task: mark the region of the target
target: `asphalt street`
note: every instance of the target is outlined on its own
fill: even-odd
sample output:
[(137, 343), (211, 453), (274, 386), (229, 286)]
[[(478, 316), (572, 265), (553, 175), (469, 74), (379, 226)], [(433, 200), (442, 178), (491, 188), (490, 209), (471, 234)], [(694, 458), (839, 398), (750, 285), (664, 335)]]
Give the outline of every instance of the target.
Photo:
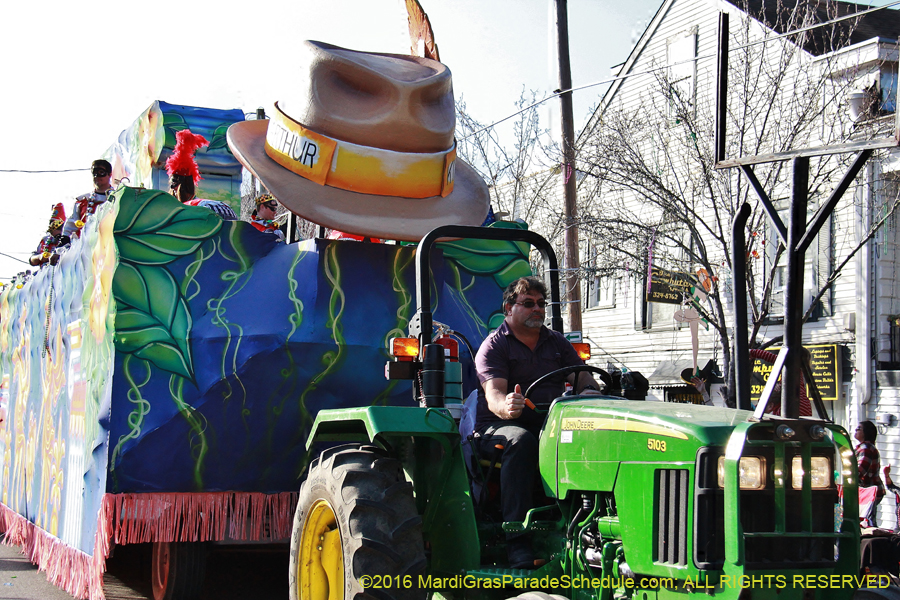
[[(208, 559), (207, 574), (201, 600), (284, 600), (288, 595), (287, 582), (288, 548), (282, 547), (266, 550), (228, 547), (214, 547)], [(150, 554), (148, 545), (119, 546), (107, 563), (107, 572), (104, 579), (104, 589), (107, 600), (143, 600), (152, 598), (150, 583)], [(72, 596), (50, 584), (44, 575), (20, 553), (18, 548), (0, 545), (0, 600), (71, 600)]]

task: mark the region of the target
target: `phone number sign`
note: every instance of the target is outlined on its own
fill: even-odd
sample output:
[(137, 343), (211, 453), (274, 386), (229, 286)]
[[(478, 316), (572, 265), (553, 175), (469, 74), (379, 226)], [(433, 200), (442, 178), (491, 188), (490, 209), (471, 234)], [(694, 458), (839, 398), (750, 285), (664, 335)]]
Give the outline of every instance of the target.
[(655, 267), (651, 271), (650, 283), (647, 294), (647, 301), (660, 303), (681, 304), (684, 299), (690, 296), (689, 288), (697, 284), (691, 274), (683, 272), (671, 271)]

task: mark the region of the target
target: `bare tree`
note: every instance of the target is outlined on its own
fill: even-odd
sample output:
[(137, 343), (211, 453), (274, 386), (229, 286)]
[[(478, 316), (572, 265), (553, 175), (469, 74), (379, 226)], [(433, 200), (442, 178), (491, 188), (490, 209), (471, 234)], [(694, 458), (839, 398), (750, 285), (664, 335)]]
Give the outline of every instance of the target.
[(554, 175), (559, 173), (560, 157), (555, 147), (547, 142), (549, 134), (541, 125), (538, 109), (534, 105), (539, 96), (533, 91), (527, 94), (523, 91), (515, 105), (517, 113), (512, 124), (511, 134), (505, 139), (500, 132), (507, 130), (496, 126), (487, 126), (470, 115), (463, 100), (457, 101), (457, 153), (473, 167), (489, 185), (492, 205), (495, 211), (506, 213), (511, 220), (520, 219), (553, 236), (559, 229), (562, 206), (557, 207), (558, 192), (553, 186)]
[[(565, 268), (564, 236), (566, 221), (561, 178), (567, 176), (563, 171), (563, 155), (560, 147), (540, 120), (538, 95), (535, 91), (523, 92), (515, 105), (512, 127), (500, 128), (483, 124), (469, 114), (463, 101), (457, 102), (457, 139), (459, 155), (476, 169), (489, 185), (493, 210), (505, 219), (525, 221), (530, 229), (542, 235), (553, 245), (557, 255), (561, 259), (560, 268)], [(536, 273), (543, 267), (540, 257), (533, 253), (532, 266)], [(567, 302), (562, 310), (566, 312)]]

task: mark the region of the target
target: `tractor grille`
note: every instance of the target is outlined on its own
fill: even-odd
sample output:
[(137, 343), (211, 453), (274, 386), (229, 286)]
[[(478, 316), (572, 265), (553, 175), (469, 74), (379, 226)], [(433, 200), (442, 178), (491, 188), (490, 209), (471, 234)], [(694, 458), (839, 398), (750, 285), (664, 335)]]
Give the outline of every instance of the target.
[(710, 570), (721, 568), (724, 563), (725, 555), (724, 495), (724, 490), (718, 487), (717, 478), (717, 459), (725, 452), (723, 447), (708, 447), (699, 449), (695, 475), (694, 558), (694, 562), (698, 569)]
[(657, 543), (654, 556), (657, 562), (683, 566), (687, 564), (688, 521), (689, 471), (685, 469), (661, 469), (656, 472), (657, 508)]
[[(803, 502), (801, 490), (794, 490), (788, 481), (784, 491), (784, 504), (780, 510), (774, 483), (769, 476), (765, 490), (740, 490), (740, 517), (742, 530), (745, 534), (745, 566), (750, 569), (834, 567), (836, 538), (820, 536), (835, 531), (835, 506), (839, 501), (836, 488), (811, 490), (811, 501)], [(786, 446), (783, 457), (777, 457), (774, 446), (758, 444), (751, 449), (752, 454), (764, 457), (774, 470), (790, 473), (792, 457), (799, 454), (800, 447)], [(793, 535), (789, 544), (779, 537), (770, 537), (777, 529), (777, 513), (783, 513), (784, 530)], [(814, 448), (813, 454), (834, 456), (832, 448)], [(770, 535), (765, 537), (752, 537), (756, 533)]]

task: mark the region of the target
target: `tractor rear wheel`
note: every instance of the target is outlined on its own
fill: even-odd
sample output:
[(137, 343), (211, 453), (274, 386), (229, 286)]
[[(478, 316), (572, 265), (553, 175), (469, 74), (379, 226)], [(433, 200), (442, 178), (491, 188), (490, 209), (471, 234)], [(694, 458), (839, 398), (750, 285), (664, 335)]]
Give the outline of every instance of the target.
[(418, 589), (418, 576), (426, 567), (420, 517), (417, 512), (411, 484), (406, 481), (401, 464), (373, 447), (343, 446), (324, 451), (310, 466), (308, 477), (301, 487), (292, 530), (289, 573), (290, 600), (326, 600), (379, 598), (401, 600), (417, 600), (425, 597), (425, 592)]

